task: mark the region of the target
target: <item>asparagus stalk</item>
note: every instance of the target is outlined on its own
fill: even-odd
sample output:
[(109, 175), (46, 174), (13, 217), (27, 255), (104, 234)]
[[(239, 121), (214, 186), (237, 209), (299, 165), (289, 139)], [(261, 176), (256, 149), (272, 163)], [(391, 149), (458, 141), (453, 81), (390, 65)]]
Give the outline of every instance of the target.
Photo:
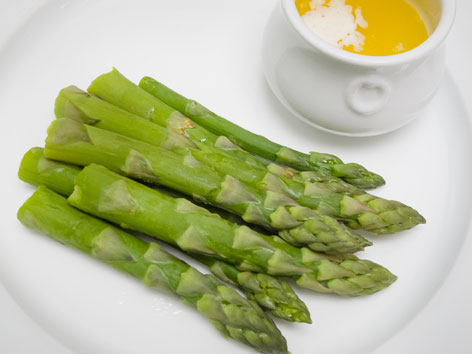
[(236, 225), (205, 209), (197, 206), (185, 199), (169, 197), (149, 187), (115, 173), (102, 166), (92, 164), (84, 168), (76, 177), (74, 192), (68, 199), (69, 203), (83, 211), (178, 246), (183, 251), (215, 257), (235, 265), (242, 271), (252, 271), (277, 276), (293, 276), (299, 285), (320, 291), (333, 292), (344, 295), (363, 295), (375, 292), (391, 284), (397, 278), (386, 269), (374, 263), (358, 259), (351, 255), (331, 256), (314, 252), (306, 248), (296, 248), (276, 236), (269, 236), (258, 233), (245, 226)]
[[(186, 154), (224, 174), (237, 178), (246, 185), (250, 185), (253, 189), (271, 190), (272, 192), (286, 194), (286, 198), (303, 195), (305, 185), (270, 172), (266, 169), (253, 165), (223, 153), (218, 149), (199, 143), (198, 147), (194, 145), (182, 135), (178, 135), (167, 129), (125, 111), (83, 91), (73, 85), (62, 90), (56, 100), (55, 112), (57, 118), (71, 118), (80, 122), (111, 131), (145, 142), (158, 147), (164, 147), (180, 154)], [(328, 216), (324, 216), (313, 210), (306, 215), (303, 220), (306, 224), (320, 224), (320, 227), (311, 227), (311, 230), (303, 225), (295, 229), (286, 229), (278, 227), (280, 236), (294, 245), (306, 245), (314, 250), (335, 253), (349, 253), (361, 250), (372, 244), (361, 236), (354, 233)], [(269, 224), (263, 219), (265, 225), (278, 226)], [(326, 188), (333, 188), (330, 183)], [(328, 232), (328, 236), (323, 236)], [(328, 242), (324, 241), (328, 237)]]
[[(221, 280), (241, 288), (249, 299), (255, 301), (262, 307), (270, 311), (273, 315), (290, 321), (311, 323), (310, 314), (304, 303), (297, 296), (288, 283), (265, 274), (239, 271), (232, 265), (206, 256), (194, 254), (193, 257), (209, 267), (212, 273)], [(68, 196), (73, 192), (75, 176), (80, 172), (81, 168), (71, 165), (46, 159), (43, 155), (43, 148), (31, 148), (24, 156), (21, 163), (19, 176), (23, 181), (37, 186), (44, 185), (55, 192)], [(41, 168), (46, 164), (47, 168)]]
[(63, 197), (41, 185), (34, 194), (23, 204), (18, 213), (18, 219), (27, 227), (39, 231), (64, 244), (73, 247), (142, 281), (145, 285), (155, 289), (168, 291), (180, 297), (183, 302), (188, 304), (206, 316), (221, 333), (250, 346), (262, 353), (288, 353), (285, 339), (275, 325), (255, 303), (244, 298), (232, 289), (225, 286), (211, 275), (205, 275), (168, 253), (157, 244), (144, 242), (121, 230), (71, 207)]
[(338, 157), (328, 154), (313, 152), (307, 154), (294, 150), (271, 141), (263, 136), (255, 134), (219, 116), (200, 104), (177, 93), (156, 80), (149, 77), (145, 77), (140, 81), (139, 86), (163, 102), (187, 116), (216, 135), (226, 136), (235, 144), (250, 152), (269, 160), (301, 170), (321, 171), (343, 179), (347, 182), (364, 189), (377, 187), (385, 183), (384, 179), (379, 175), (369, 171), (362, 166), (354, 163), (344, 164)]

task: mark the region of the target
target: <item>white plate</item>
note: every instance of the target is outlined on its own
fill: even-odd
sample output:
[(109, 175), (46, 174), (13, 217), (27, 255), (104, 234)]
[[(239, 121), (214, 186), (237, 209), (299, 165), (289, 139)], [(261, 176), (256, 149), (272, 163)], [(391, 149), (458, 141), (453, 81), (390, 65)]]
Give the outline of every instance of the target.
[(374, 192), (384, 197), (397, 199), (418, 208), (428, 220), (428, 224), (395, 236), (374, 239), (375, 245), (361, 255), (385, 265), (400, 277), (389, 289), (369, 297), (349, 299), (298, 291), (312, 311), (313, 325), (288, 324), (278, 321), (293, 353), (368, 353), (384, 343), (419, 313), (443, 282), (457, 255), (467, 232), (471, 209), (467, 196), (472, 195), (470, 153), (471, 132), (468, 119), (452, 80), (448, 77), (424, 118), (395, 133), (380, 137), (365, 139), (352, 139), (332, 136), (307, 127), (290, 116), (271, 95), (262, 75), (259, 48), (262, 30), (273, 1), (223, 1), (219, 0), (141, 1), (103, 1), (51, 1), (37, 12), (11, 38), (0, 54), (0, 110), (3, 121), (1, 147), (6, 153), (2, 180), (8, 188), (2, 192), (3, 231), (0, 240), (0, 278), (11, 295), (35, 321), (74, 351), (87, 354), (165, 352), (246, 353), (250, 351), (234, 342), (223, 339), (202, 316), (173, 298), (148, 290), (136, 281), (53, 241), (24, 229), (16, 220), (15, 211), (34, 189), (17, 181), (16, 171), (22, 155), (30, 146), (42, 145), (47, 126), (53, 118), (54, 99), (60, 89), (71, 83), (85, 88), (94, 77), (114, 66), (135, 82), (143, 75), (154, 76), (179, 91), (198, 100), (221, 114), (250, 129), (282, 143), (305, 151), (314, 150), (334, 153), (349, 161), (360, 162), (385, 176), (388, 185)]

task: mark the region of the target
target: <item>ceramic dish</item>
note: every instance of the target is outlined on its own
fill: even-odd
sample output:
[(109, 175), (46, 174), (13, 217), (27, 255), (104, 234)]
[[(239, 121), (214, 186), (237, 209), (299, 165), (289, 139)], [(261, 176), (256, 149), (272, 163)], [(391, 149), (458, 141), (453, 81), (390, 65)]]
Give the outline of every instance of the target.
[(16, 220), (16, 210), (34, 189), (17, 180), (16, 173), (21, 156), (32, 145), (42, 145), (46, 128), (53, 117), (53, 103), (59, 89), (73, 83), (84, 88), (97, 75), (115, 66), (132, 79), (137, 80), (143, 75), (155, 76), (172, 87), (199, 100), (217, 112), (254, 131), (304, 151), (315, 149), (334, 153), (349, 161), (357, 161), (384, 175), (388, 184), (375, 192), (380, 196), (398, 199), (416, 207), (428, 220), (428, 224), (392, 237), (374, 239), (375, 245), (361, 255), (386, 266), (399, 276), (399, 280), (388, 289), (370, 297), (347, 299), (297, 290), (312, 311), (313, 325), (278, 323), (294, 354), (322, 353), (327, 354), (387, 353), (382, 348), (419, 313), (442, 285), (458, 254), (468, 231), (471, 207), (464, 195), (471, 195), (470, 181), (472, 172), (469, 156), (472, 141), (468, 117), (452, 80), (448, 76), (425, 117), (394, 133), (379, 137), (359, 140), (332, 136), (307, 127), (295, 121), (273, 97), (263, 77), (259, 54), (262, 30), (273, 1), (254, 1), (224, 2), (213, 0), (167, 2), (145, 1), (133, 2), (121, 1), (50, 1), (31, 16), (9, 39), (0, 51), (0, 110), (5, 122), (2, 131), (2, 151), (6, 152), (2, 177), (4, 185), (2, 209), (3, 225), (0, 241), (0, 279), (8, 292), (34, 321), (73, 352), (90, 354), (167, 353), (203, 352), (208, 353), (251, 353), (247, 348), (222, 338), (201, 316), (171, 297), (149, 290), (136, 281), (57, 243), (23, 228)]
[(445, 63), (445, 51), (444, 42), (452, 26), (455, 15), (455, 0), (411, 0), (424, 15), (424, 23), (430, 23), (430, 37), (416, 48), (397, 55), (383, 56), (373, 56), (361, 55), (342, 50), (325, 42), (311, 32), (300, 17), (293, 0), (281, 0), (274, 7), (265, 29), (262, 50), (265, 75), (272, 90), (281, 103), (299, 119), (322, 130), (341, 135), (362, 137), (379, 135), (396, 130), (422, 115), (423, 111), (435, 94), (443, 78)]

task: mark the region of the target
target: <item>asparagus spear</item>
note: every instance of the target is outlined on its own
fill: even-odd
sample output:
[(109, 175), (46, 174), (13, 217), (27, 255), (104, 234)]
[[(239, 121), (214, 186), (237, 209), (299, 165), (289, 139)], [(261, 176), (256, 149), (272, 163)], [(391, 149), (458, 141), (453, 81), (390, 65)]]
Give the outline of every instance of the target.
[(352, 184), (364, 189), (377, 187), (385, 183), (384, 179), (379, 175), (369, 171), (359, 164), (344, 164), (338, 157), (328, 154), (313, 152), (307, 154), (294, 150), (271, 141), (263, 136), (255, 134), (215, 114), (197, 102), (186, 98), (157, 81), (149, 77), (145, 77), (140, 81), (139, 86), (165, 103), (189, 117), (199, 124), (215, 134), (228, 137), (233, 143), (252, 153), (272, 161), (290, 166), (299, 170), (322, 171), (334, 176), (339, 177)]
[(221, 280), (243, 289), (248, 298), (256, 302), (262, 307), (271, 311), (273, 315), (289, 321), (311, 323), (310, 315), (306, 306), (298, 297), (289, 284), (282, 280), (263, 273), (255, 273), (247, 271), (240, 271), (232, 265), (223, 261), (211, 257), (195, 254), (191, 257), (193, 257), (207, 266), (214, 275)]
[(72, 205), (86, 212), (175, 245), (184, 251), (212, 256), (236, 265), (240, 270), (258, 272), (279, 276), (293, 276), (300, 285), (319, 291), (333, 292), (344, 295), (363, 295), (375, 292), (391, 284), (397, 278), (386, 269), (374, 263), (358, 259), (351, 255), (331, 256), (314, 252), (306, 248), (296, 248), (276, 236), (269, 236), (258, 233), (245, 226), (236, 225), (205, 209), (197, 206), (185, 199), (170, 197), (137, 182), (117, 174), (101, 166), (92, 164), (84, 168), (76, 177), (74, 192), (68, 200)]
[[(80, 122), (111, 131), (160, 147), (164, 147), (180, 154), (186, 154), (224, 174), (237, 178), (246, 185), (249, 185), (256, 189), (270, 190), (276, 193), (286, 193), (287, 198), (297, 195), (302, 195), (306, 185), (300, 183), (272, 173), (263, 168), (253, 165), (223, 153), (217, 149), (198, 143), (198, 147), (181, 135), (173, 134), (167, 129), (125, 111), (83, 91), (73, 86), (62, 89), (56, 100), (55, 113), (57, 118), (71, 118)], [(311, 227), (311, 230), (303, 225), (295, 229), (292, 228), (288, 230), (278, 227), (280, 236), (294, 245), (306, 245), (314, 250), (335, 253), (349, 253), (358, 251), (372, 244), (361, 236), (352, 232), (328, 216), (322, 216), (316, 211), (309, 211), (302, 221), (306, 224), (320, 224), (320, 227)], [(324, 188), (332, 188), (331, 184), (327, 184)], [(329, 242), (323, 241), (327, 237)], [(324, 233), (319, 238), (319, 233)], [(323, 236), (328, 232), (328, 236)], [(278, 225), (269, 225), (273, 227)]]
[(34, 194), (23, 204), (18, 213), (18, 218), (26, 227), (37, 230), (66, 245), (73, 247), (142, 281), (145, 285), (155, 289), (168, 291), (177, 295), (183, 302), (188, 304), (206, 316), (221, 333), (250, 346), (262, 353), (288, 353), (285, 339), (275, 325), (255, 303), (244, 298), (232, 289), (225, 286), (211, 275), (205, 275), (168, 253), (157, 244), (144, 242), (121, 230), (71, 207), (64, 198), (41, 185)]
[[(212, 273), (220, 279), (244, 290), (247, 297), (255, 301), (262, 307), (270, 311), (273, 315), (290, 321), (311, 323), (310, 315), (306, 306), (297, 296), (288, 283), (265, 274), (239, 271), (232, 265), (206, 256), (194, 254), (192, 256), (209, 267)], [(44, 185), (55, 192), (68, 196), (73, 192), (75, 176), (80, 172), (81, 168), (71, 165), (46, 159), (43, 155), (43, 148), (32, 148), (24, 155), (20, 167), (19, 177), (26, 182), (37, 186)]]

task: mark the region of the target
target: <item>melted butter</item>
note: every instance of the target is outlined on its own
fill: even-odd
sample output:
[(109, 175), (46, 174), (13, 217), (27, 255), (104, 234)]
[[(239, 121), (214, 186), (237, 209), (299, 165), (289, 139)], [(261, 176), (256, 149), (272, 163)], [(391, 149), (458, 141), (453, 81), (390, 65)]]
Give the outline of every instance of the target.
[(405, 0), (295, 0), (295, 4), (300, 15), (306, 24), (311, 30), (325, 41), (345, 50), (355, 53), (374, 56), (383, 56), (401, 53), (415, 48), (428, 38), (428, 34), (425, 24), (414, 7)]

